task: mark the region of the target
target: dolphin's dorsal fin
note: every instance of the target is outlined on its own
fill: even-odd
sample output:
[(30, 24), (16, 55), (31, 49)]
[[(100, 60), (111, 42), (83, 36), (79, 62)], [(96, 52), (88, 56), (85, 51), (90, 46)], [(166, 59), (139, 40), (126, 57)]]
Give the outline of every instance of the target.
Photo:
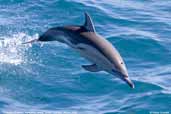
[(94, 25), (90, 16), (86, 11), (85, 14), (85, 21), (84, 26), (87, 30), (87, 31), (91, 32), (95, 32), (95, 30)]

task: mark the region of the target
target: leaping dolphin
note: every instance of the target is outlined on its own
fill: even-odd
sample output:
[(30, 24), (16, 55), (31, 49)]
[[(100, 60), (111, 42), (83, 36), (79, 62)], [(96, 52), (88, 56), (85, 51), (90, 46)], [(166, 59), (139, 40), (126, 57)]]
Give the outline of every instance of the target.
[(80, 26), (68, 26), (58, 27), (52, 28), (48, 30), (42, 35), (39, 38), (25, 43), (29, 43), (37, 41), (45, 42), (50, 41), (58, 41), (62, 43), (66, 44), (72, 48), (76, 51), (80, 53), (80, 55), (88, 60), (93, 64), (87, 65), (82, 65), (83, 68), (88, 71), (92, 72), (105, 71), (111, 74), (116, 76), (125, 82), (132, 88), (134, 88), (134, 85), (130, 79), (129, 80), (127, 69), (125, 64), (122, 58), (119, 53), (116, 49), (111, 43), (101, 36), (97, 34), (95, 30), (94, 25), (90, 16), (88, 13), (85, 13), (85, 21), (84, 25)]

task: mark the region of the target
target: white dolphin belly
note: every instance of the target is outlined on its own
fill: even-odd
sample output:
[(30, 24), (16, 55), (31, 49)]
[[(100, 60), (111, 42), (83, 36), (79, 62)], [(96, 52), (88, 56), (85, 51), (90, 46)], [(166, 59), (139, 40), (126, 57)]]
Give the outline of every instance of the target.
[(66, 44), (78, 52), (79, 52), (82, 57), (86, 58), (86, 59), (94, 64), (96, 64), (99, 69), (106, 71), (110, 70), (114, 67), (113, 66), (109, 60), (95, 48), (89, 45), (81, 43), (76, 45), (72, 43), (66, 38), (64, 40)]
[(96, 49), (94, 47), (84, 44), (80, 44), (76, 45), (76, 49), (75, 47), (76, 51), (77, 51), (81, 54), (80, 55), (84, 57), (91, 62), (97, 65), (99, 69), (104, 70), (108, 70), (112, 68), (112, 65), (108, 59)]

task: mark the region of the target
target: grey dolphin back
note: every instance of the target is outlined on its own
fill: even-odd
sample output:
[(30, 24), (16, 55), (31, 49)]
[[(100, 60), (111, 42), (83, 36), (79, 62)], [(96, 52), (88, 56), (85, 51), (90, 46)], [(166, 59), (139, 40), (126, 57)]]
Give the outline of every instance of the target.
[(95, 30), (93, 22), (90, 16), (86, 11), (85, 13), (85, 21), (84, 26), (87, 30), (89, 32), (95, 32)]

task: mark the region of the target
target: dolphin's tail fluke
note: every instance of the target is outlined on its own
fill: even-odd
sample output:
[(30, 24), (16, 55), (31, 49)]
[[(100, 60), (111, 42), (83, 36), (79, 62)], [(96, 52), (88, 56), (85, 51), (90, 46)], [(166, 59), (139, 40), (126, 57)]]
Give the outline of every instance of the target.
[(134, 85), (132, 81), (128, 78), (124, 78), (124, 80), (133, 90), (134, 86)]
[(38, 39), (35, 39), (22, 43), (23, 44), (33, 43), (38, 41)]

